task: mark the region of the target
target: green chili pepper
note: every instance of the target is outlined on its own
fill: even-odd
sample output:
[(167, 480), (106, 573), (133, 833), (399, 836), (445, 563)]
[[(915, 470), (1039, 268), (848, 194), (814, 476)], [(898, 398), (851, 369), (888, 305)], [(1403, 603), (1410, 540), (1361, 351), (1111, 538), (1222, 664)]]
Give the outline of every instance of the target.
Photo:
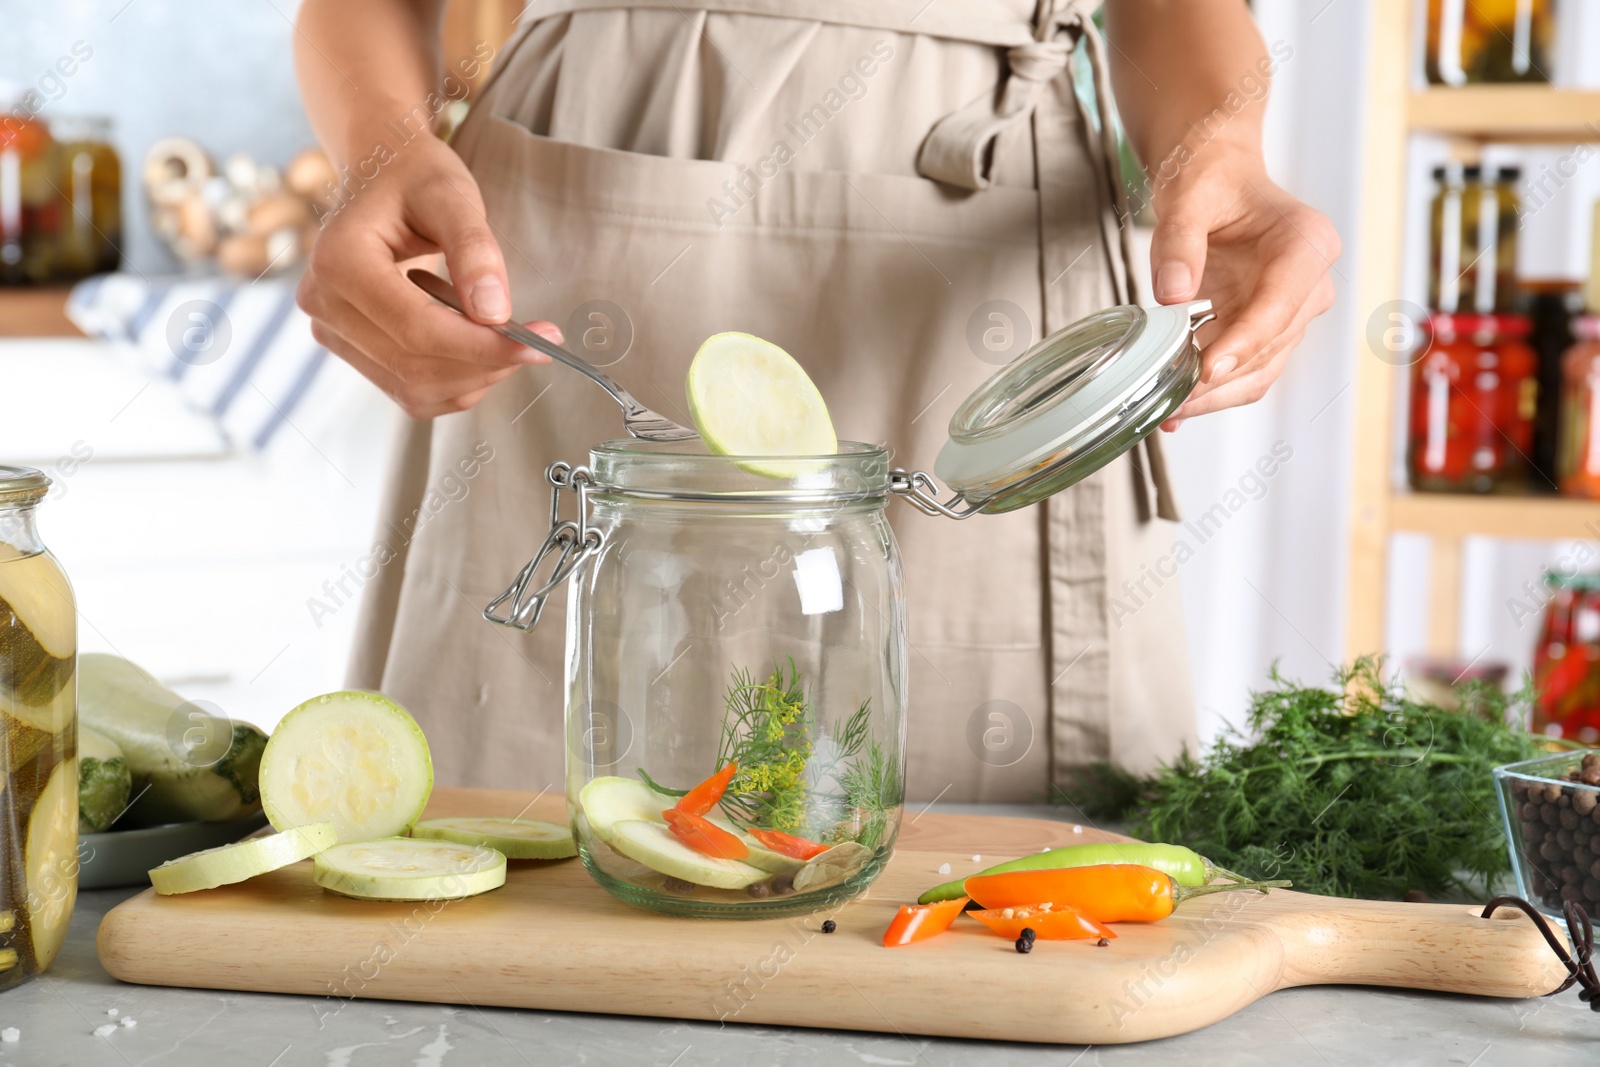
[[(1026, 856), (990, 867), (979, 873), (984, 875), (1068, 868), (1106, 864), (1135, 864), (1153, 868), (1166, 874), (1180, 885), (1198, 886), (1207, 884), (1219, 876), (1242, 882), (1242, 877), (1211, 864), (1193, 850), (1181, 846), (1131, 842), (1127, 843), (1099, 843), (1068, 846)], [(965, 878), (959, 878), (931, 889), (920, 896), (917, 903), (924, 905), (965, 896), (963, 885)]]

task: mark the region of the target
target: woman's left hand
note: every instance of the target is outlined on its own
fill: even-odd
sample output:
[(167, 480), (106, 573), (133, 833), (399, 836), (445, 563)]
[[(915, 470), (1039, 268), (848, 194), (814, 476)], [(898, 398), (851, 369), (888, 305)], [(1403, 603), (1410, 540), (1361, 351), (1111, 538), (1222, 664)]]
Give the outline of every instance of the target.
[(1161, 428), (1171, 431), (1187, 418), (1258, 401), (1275, 381), (1312, 320), (1333, 305), (1334, 285), (1330, 275), (1342, 245), (1328, 217), (1288, 194), (1267, 177), (1259, 153), (1218, 140), (1201, 147), (1188, 162), (1156, 191), (1153, 203), (1159, 220), (1151, 250), (1155, 296), (1162, 305), (1203, 298), (1212, 300), (1219, 319), (1207, 328), (1212, 337), (1202, 350), (1201, 380), (1185, 403)]

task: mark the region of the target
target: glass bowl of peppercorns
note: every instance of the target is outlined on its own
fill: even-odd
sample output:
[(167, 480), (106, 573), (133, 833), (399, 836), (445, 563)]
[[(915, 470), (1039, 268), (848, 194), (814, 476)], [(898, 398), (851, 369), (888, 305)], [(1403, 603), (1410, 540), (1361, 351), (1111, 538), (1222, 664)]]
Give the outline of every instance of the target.
[(1559, 918), (1564, 901), (1577, 901), (1592, 915), (1600, 916), (1600, 750), (1574, 750), (1495, 768), (1494, 774), (1519, 893), (1546, 913)]

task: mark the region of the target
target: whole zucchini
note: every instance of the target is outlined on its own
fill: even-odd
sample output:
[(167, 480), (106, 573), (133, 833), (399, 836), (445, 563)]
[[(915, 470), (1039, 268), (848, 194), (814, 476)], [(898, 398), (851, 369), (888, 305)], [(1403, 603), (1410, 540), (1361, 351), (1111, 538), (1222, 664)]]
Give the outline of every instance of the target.
[(81, 723), (113, 740), (128, 760), (135, 800), (120, 823), (133, 827), (192, 820), (220, 821), (244, 816), (261, 808), (256, 774), (267, 736), (255, 726), (212, 715), (164, 686), (138, 666), (116, 655), (88, 652), (79, 656), (79, 714)]
[(98, 832), (106, 829), (126, 810), (132, 789), (132, 775), (126, 758), (117, 743), (90, 727), (81, 723), (78, 730), (79, 825), (81, 832)]

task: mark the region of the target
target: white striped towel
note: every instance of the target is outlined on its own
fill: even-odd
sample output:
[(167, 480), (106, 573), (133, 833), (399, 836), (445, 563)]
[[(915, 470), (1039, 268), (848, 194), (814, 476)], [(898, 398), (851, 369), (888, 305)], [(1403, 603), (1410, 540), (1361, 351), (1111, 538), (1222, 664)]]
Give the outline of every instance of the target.
[(265, 451), (309, 404), (314, 389), (327, 393), (346, 368), (311, 337), (309, 319), (294, 305), (294, 280), (274, 279), (248, 283), (219, 279), (150, 279), (118, 272), (86, 279), (74, 288), (66, 305), (69, 318), (88, 335), (108, 342), (154, 380), (171, 382), (191, 405), (213, 418), (235, 448)]

